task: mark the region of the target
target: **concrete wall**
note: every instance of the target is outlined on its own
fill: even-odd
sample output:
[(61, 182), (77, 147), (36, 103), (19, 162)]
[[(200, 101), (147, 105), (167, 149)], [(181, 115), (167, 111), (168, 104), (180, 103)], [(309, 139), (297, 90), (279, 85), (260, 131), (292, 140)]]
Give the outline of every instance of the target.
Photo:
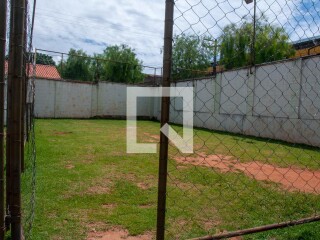
[[(249, 69), (242, 69), (220, 73), (215, 77), (210, 79), (192, 80), (172, 84), (172, 86), (194, 86), (194, 125), (198, 127), (260, 137), (282, 140), (290, 142), (307, 144), (320, 147), (320, 56), (315, 56), (307, 58), (261, 65), (252, 69), (252, 74)], [(171, 104), (170, 113), (170, 121), (176, 123), (182, 124), (182, 101), (174, 99)], [(160, 111), (159, 103), (155, 108), (156, 115), (159, 119)]]
[[(241, 69), (220, 73), (214, 78), (182, 81), (171, 85), (182, 87), (194, 87), (194, 126), (216, 130), (281, 140), (297, 143), (320, 146), (320, 56), (279, 62), (257, 66), (253, 69)], [(38, 79), (36, 85), (35, 111), (37, 117), (46, 118), (86, 118), (98, 116), (126, 116), (126, 89), (127, 85), (103, 82), (96, 84)], [(138, 98), (138, 115), (147, 117), (160, 119), (160, 98)], [(182, 110), (183, 102), (182, 98), (175, 98), (171, 100), (170, 115), (170, 122), (182, 123)]]
[[(80, 118), (103, 117), (125, 117), (126, 113), (126, 91), (127, 85), (114, 83), (102, 82), (95, 84), (81, 82), (40, 79), (35, 79), (35, 116), (39, 118)], [(145, 117), (153, 116), (153, 101), (150, 99), (138, 99), (138, 116)]]

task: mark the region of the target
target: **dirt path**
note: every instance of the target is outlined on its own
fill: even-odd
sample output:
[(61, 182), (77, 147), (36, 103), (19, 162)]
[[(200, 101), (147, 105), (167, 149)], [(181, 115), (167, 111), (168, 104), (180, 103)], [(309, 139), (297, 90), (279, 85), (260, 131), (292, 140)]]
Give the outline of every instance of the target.
[(149, 142), (155, 143), (159, 143), (160, 139), (160, 135), (151, 134), (147, 132), (142, 133), (146, 136), (146, 141)]
[(88, 236), (87, 240), (151, 240), (153, 235), (151, 233), (147, 233), (142, 235), (134, 236), (129, 236), (129, 234), (127, 230), (122, 229), (118, 228), (115, 228), (108, 231), (95, 232), (90, 232)]
[(261, 181), (269, 181), (281, 184), (285, 190), (292, 191), (299, 191), (307, 193), (320, 194), (320, 171), (313, 171), (300, 169), (295, 167), (287, 168), (278, 167), (273, 165), (267, 164), (262, 163), (257, 161), (242, 163), (236, 160), (233, 160), (233, 157), (229, 156), (217, 155), (207, 155), (203, 153), (199, 153), (197, 157), (175, 157), (175, 160), (180, 163), (186, 164), (190, 164), (198, 166), (202, 166), (211, 167), (217, 169), (221, 172), (242, 172), (248, 176), (254, 179)]

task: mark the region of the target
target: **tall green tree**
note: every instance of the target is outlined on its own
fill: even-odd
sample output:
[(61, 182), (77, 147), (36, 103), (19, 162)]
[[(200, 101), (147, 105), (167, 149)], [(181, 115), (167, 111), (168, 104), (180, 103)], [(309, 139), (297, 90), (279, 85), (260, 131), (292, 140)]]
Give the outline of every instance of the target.
[(113, 46), (108, 46), (101, 55), (97, 55), (101, 58), (106, 60), (102, 61), (97, 61), (95, 70), (96, 74), (100, 75), (101, 79), (109, 81), (127, 83), (134, 83), (143, 81), (144, 78), (142, 63), (137, 57), (133, 49), (126, 45), (115, 45)]
[(172, 57), (172, 71), (173, 79), (175, 80), (199, 77), (207, 75), (208, 69), (210, 66), (213, 55), (212, 40), (208, 37), (199, 37), (196, 35), (189, 35), (183, 34), (174, 37), (174, 41)]
[(93, 56), (92, 60), (91, 58), (90, 71), (92, 75), (94, 81), (104, 80), (103, 77), (104, 74), (103, 65), (104, 60), (102, 58), (104, 57), (100, 55), (102, 54), (96, 54), (96, 52)]
[[(48, 65), (52, 65), (55, 66), (56, 64), (54, 60), (53, 61), (53, 57), (47, 54), (37, 52), (36, 55), (36, 64)], [(30, 52), (29, 54), (28, 52), (28, 56), (31, 61), (32, 61), (34, 55), (35, 54)], [(5, 58), (7, 60), (9, 59), (9, 55), (6, 55)]]
[(253, 37), (253, 23), (247, 21), (240, 25), (231, 24), (225, 27), (221, 36), (220, 37), (220, 64), (224, 66), (226, 69), (230, 69), (240, 67), (247, 66), (251, 64), (253, 54), (255, 54), (255, 64), (257, 64), (279, 60), (288, 58), (294, 55), (295, 51), (293, 47), (289, 42), (289, 37), (283, 28), (268, 24), (267, 20), (262, 15), (256, 22), (256, 27), (254, 52), (252, 51)]
[(54, 61), (52, 56), (46, 54), (40, 53), (37, 52), (36, 55), (36, 64), (49, 65), (54, 65), (54, 66), (56, 65), (55, 61)]
[(93, 80), (93, 76), (92, 72), (90, 68), (91, 64), (91, 58), (82, 50), (80, 50), (70, 49), (67, 59), (59, 65), (59, 71), (63, 78), (68, 79), (87, 81), (91, 81)]

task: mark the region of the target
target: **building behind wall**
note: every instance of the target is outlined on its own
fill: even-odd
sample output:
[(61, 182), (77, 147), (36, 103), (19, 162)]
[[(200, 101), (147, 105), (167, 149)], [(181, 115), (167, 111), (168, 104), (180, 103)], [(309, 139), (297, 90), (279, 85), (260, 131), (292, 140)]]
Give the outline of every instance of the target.
[(308, 38), (293, 42), (293, 45), (296, 51), (295, 56), (297, 58), (311, 55), (315, 55), (320, 54), (320, 36), (315, 36), (317, 37)]

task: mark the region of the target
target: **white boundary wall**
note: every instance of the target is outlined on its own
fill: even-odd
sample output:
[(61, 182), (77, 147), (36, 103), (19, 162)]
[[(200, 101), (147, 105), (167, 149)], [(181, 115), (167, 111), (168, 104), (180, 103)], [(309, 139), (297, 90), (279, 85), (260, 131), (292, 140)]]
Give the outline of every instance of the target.
[[(287, 141), (297, 143), (303, 143), (320, 147), (320, 56), (306, 58), (279, 62), (257, 66), (251, 75), (248, 69), (241, 69), (220, 73), (214, 78), (195, 80), (189, 80), (172, 84), (172, 86), (191, 86), (195, 87), (194, 104), (194, 126), (210, 129)], [(95, 84), (66, 81), (59, 81), (38, 79), (34, 82), (36, 87), (35, 108), (36, 117), (45, 118), (79, 118), (102, 117), (125, 117), (126, 111), (126, 87), (130, 85), (102, 82)], [(160, 99), (142, 98), (138, 100), (138, 116), (160, 119)], [(177, 123), (182, 123), (182, 99), (174, 99), (171, 105), (170, 121)]]
[[(126, 114), (126, 95), (127, 85), (114, 83), (100, 82), (96, 84), (73, 81), (52, 80), (42, 79), (35, 79), (35, 116), (39, 118), (81, 118), (104, 117), (120, 117), (125, 118)], [(149, 118), (153, 116), (153, 99), (138, 99), (138, 116)]]

